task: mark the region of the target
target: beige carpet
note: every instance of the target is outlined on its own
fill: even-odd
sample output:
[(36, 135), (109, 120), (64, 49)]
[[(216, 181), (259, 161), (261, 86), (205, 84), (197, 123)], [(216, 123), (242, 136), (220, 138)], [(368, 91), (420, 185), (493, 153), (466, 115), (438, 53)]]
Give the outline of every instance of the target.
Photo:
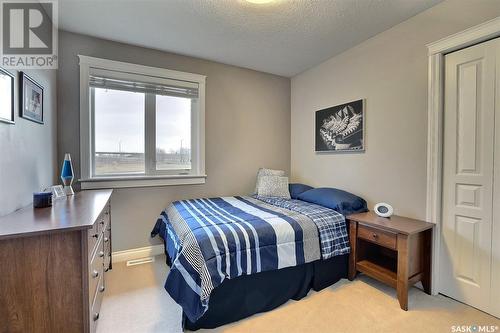
[[(354, 281), (343, 280), (320, 292), (310, 292), (307, 297), (299, 301), (291, 301), (272, 311), (255, 315), (250, 318), (213, 330), (213, 332), (231, 333), (236, 332), (417, 332), (452, 332), (452, 325), (487, 325), (500, 326), (500, 320), (475, 309), (443, 296), (430, 296), (415, 287), (410, 291), (408, 312), (400, 310), (394, 290), (364, 276), (360, 276)], [(164, 264), (164, 256), (158, 256), (155, 263), (129, 267), (122, 263), (114, 265), (114, 270), (107, 275), (106, 290), (98, 326), (98, 333), (159, 332), (181, 332), (181, 309), (169, 296), (163, 288), (168, 267)]]

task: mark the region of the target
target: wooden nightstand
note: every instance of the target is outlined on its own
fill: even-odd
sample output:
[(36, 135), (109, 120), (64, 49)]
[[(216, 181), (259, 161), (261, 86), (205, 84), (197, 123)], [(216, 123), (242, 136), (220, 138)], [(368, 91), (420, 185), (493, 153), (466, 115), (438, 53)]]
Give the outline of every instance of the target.
[(426, 293), (430, 294), (431, 282), (431, 253), (432, 231), (434, 224), (394, 215), (390, 218), (383, 218), (370, 211), (366, 213), (354, 214), (347, 217), (350, 223), (349, 235), (351, 244), (351, 251), (349, 261), (349, 280), (353, 280), (359, 271), (388, 285), (397, 289), (397, 294), (400, 305), (403, 310), (408, 310), (408, 288), (420, 280)]

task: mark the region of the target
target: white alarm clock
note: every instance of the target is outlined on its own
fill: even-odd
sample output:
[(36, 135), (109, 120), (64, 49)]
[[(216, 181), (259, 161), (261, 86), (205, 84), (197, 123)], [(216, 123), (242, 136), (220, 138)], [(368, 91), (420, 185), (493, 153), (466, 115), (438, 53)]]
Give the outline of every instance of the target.
[(391, 216), (393, 213), (393, 207), (390, 205), (386, 203), (380, 202), (382, 203), (378, 203), (374, 206), (374, 210), (375, 212), (378, 216), (387, 218)]

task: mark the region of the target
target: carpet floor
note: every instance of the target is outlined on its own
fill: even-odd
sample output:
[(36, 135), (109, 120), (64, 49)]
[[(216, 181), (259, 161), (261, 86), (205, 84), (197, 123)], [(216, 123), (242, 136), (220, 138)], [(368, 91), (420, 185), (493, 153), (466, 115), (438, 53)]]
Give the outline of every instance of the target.
[[(224, 333), (247, 332), (424, 332), (451, 332), (454, 325), (492, 325), (495, 332), (499, 332), (500, 320), (485, 313), (441, 295), (432, 297), (415, 287), (410, 289), (409, 298), (409, 311), (405, 312), (400, 309), (395, 290), (365, 276), (361, 275), (354, 281), (342, 280), (334, 285), (319, 292), (310, 292), (308, 296), (299, 301), (291, 301), (272, 311), (256, 315), (211, 331)], [(164, 256), (158, 256), (154, 263), (128, 267), (123, 263), (115, 264), (112, 271), (107, 275), (106, 288), (97, 329), (98, 333), (161, 333), (181, 333), (181, 309), (169, 296), (163, 288), (168, 269)], [(210, 330), (198, 330), (204, 332)]]

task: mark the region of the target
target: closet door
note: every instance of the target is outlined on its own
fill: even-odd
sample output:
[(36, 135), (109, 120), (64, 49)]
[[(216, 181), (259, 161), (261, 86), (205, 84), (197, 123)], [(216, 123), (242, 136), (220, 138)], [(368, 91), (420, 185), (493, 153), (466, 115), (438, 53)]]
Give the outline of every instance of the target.
[(500, 43), (496, 43), (496, 83), (495, 128), (494, 179), (493, 212), (492, 241), (492, 269), (491, 292), (491, 313), (497, 317), (500, 317), (500, 235)]
[(440, 291), (444, 294), (490, 313), (491, 299), (493, 200), (493, 175), (494, 157), (496, 52), (499, 40), (492, 40), (445, 56), (445, 90), (443, 184), (443, 217), (440, 262)]

